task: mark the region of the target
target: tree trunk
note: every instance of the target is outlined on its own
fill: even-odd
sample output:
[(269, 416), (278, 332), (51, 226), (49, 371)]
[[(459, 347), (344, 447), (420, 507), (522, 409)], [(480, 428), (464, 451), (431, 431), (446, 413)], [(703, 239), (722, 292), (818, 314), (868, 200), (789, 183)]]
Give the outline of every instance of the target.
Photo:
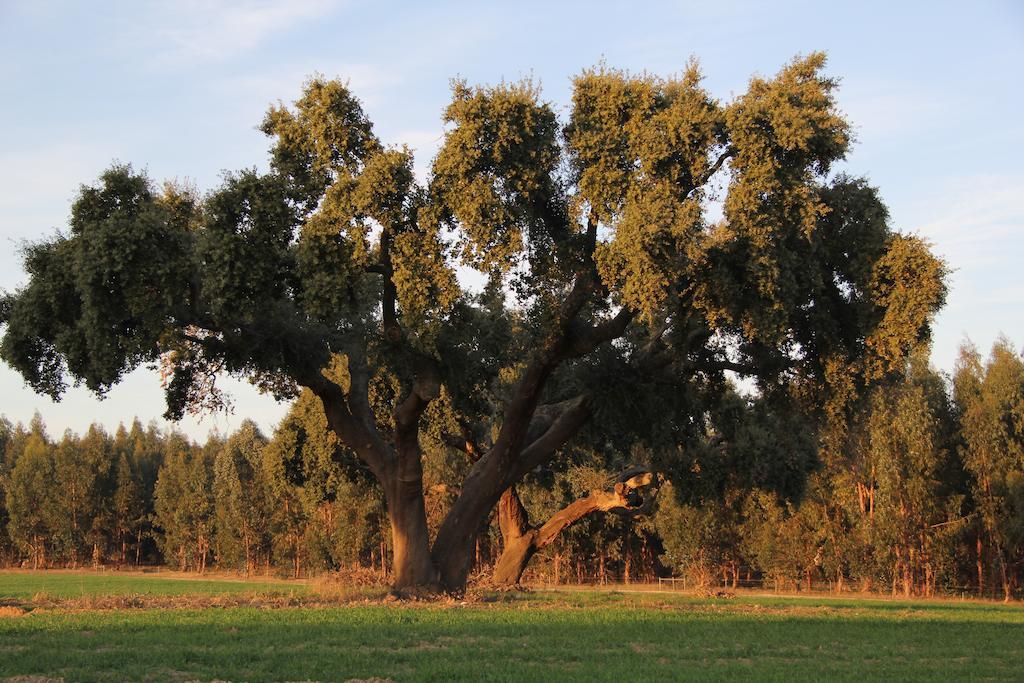
[[(499, 503), (503, 488), (507, 489), (498, 467), (486, 467), (485, 459), (500, 459), (500, 453), (493, 450), (472, 468), (463, 485), (462, 490), (439, 529), (433, 547), (431, 556), (433, 565), (439, 574), (437, 579), (446, 590), (459, 591), (464, 587), (471, 567), (475, 540), (480, 530), (482, 520), (489, 515), (495, 504)], [(397, 564), (397, 550), (396, 546), (396, 568)]]
[(983, 558), (983, 546), (981, 532), (979, 532), (977, 537), (976, 548), (976, 564), (978, 580), (978, 593), (979, 597), (983, 597), (984, 583)]
[[(657, 491), (656, 487), (651, 495), (645, 496), (638, 490), (651, 487), (656, 478), (646, 469), (633, 468), (622, 473), (612, 491), (594, 491), (588, 496), (574, 502), (554, 515), (541, 527), (530, 528), (528, 515), (519, 498), (514, 486), (506, 490), (499, 502), (499, 525), (506, 544), (495, 566), (492, 581), (496, 586), (513, 586), (518, 584), (530, 560), (536, 552), (553, 542), (562, 531), (589, 514), (599, 511), (619, 510), (633, 514), (648, 512)], [(602, 551), (600, 580), (604, 580), (603, 555)]]
[(253, 562), (251, 554), (251, 545), (249, 535), (246, 531), (243, 536), (244, 540), (245, 570), (245, 574), (247, 578), (252, 574)]
[(382, 479), (392, 535), (393, 556), (392, 571), (392, 587), (396, 590), (418, 587), (431, 591), (440, 588), (439, 573), (430, 551), (428, 526), (423, 489), (422, 455), (416, 430), (411, 426), (396, 433), (396, 458)]
[[(414, 587), (437, 588), (439, 583), (439, 575), (430, 553), (429, 544), (429, 536), (424, 501), (421, 491), (414, 495), (409, 490), (405, 495), (400, 491), (396, 491), (387, 498), (387, 506), (392, 535), (393, 555), (393, 572), (392, 587), (398, 590)], [(396, 481), (394, 488), (401, 488), (401, 482)]]
[(627, 528), (623, 544), (623, 559), (624, 563), (623, 572), (623, 580), (626, 585), (630, 584), (631, 580), (631, 547), (629, 530)]
[(542, 364), (528, 369), (519, 385), (516, 397), (509, 403), (499, 436), (493, 447), (475, 462), (464, 482), (462, 490), (438, 531), (432, 552), (443, 586), (450, 590), (460, 590), (465, 584), (472, 561), (474, 542), (481, 529), (481, 523), (491, 512), (506, 490), (517, 482), (528, 472), (544, 461), (579, 430), (589, 416), (589, 401), (585, 395), (558, 404), (536, 407), (545, 379), (554, 367)]

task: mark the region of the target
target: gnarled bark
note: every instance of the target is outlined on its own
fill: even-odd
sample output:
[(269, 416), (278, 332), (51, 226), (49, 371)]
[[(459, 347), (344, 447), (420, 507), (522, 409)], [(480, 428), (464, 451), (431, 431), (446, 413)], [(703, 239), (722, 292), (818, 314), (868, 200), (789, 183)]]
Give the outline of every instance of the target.
[(499, 503), (499, 523), (504, 542), (504, 549), (495, 567), (492, 580), (497, 586), (512, 586), (518, 584), (529, 562), (536, 553), (554, 541), (562, 531), (591, 513), (612, 511), (633, 516), (648, 514), (652, 509), (658, 490), (659, 479), (648, 468), (637, 467), (626, 470), (619, 475), (610, 491), (596, 490), (559, 511), (540, 527), (530, 527), (528, 515), (514, 487), (509, 487), (503, 494)]

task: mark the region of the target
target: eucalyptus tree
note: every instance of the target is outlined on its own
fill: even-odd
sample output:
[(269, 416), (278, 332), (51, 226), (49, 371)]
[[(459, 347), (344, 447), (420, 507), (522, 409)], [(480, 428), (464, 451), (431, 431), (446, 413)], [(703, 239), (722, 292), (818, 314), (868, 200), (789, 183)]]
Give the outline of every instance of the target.
[(991, 568), (996, 571), (1006, 600), (1010, 599), (1024, 569), (1024, 361), (1006, 338), (1000, 338), (993, 346), (989, 359), (984, 364), (978, 351), (968, 343), (962, 347), (954, 375), (954, 397), (958, 409), (963, 465), (969, 473), (982, 534), (977, 540), (979, 592), (983, 589), (983, 554), (987, 555)]
[(214, 538), (213, 454), (223, 447), (223, 443), (212, 438), (205, 449), (188, 442), (182, 434), (169, 433), (164, 442), (164, 455), (154, 490), (155, 525), (158, 529), (157, 538), (159, 547), (167, 564), (175, 561), (182, 572), (192, 568), (200, 572), (204, 572)]
[(262, 558), (267, 565), (270, 557), (271, 498), (270, 489), (263, 464), (263, 453), (267, 440), (251, 420), (245, 420), (239, 428), (213, 456), (213, 487), (215, 526), (215, 543), (217, 562), (225, 567), (244, 567), (247, 575), (256, 572)]
[(10, 472), (12, 468), (17, 437), (16, 428), (4, 417), (0, 416), (0, 564), (6, 564), (12, 558), (14, 549), (10, 539), (9, 530), (9, 515), (7, 511), (6, 492), (9, 486)]
[[(111, 503), (111, 527), (110, 532), (116, 554), (118, 567), (128, 562), (128, 546), (134, 542), (136, 546), (136, 565), (141, 551), (141, 536), (146, 520), (145, 506), (146, 502), (137, 475), (133, 469), (127, 449), (115, 447), (117, 461), (114, 471), (114, 490)], [(121, 425), (115, 443), (123, 443), (126, 432)]]
[[(169, 417), (217, 400), (211, 383), (220, 371), (240, 375), (282, 398), (307, 388), (320, 398), (329, 426), (381, 483), (392, 529), (394, 585), (462, 588), (470, 569), (475, 539), (504, 491), (562, 451), (595, 413), (651, 407), (641, 420), (603, 419), (599, 427), (657, 432), (667, 438), (686, 426), (678, 411), (695, 407), (695, 392), (723, 386), (726, 371), (753, 378), (763, 389), (795, 381), (831, 405), (864, 383), (897, 367), (910, 346), (928, 335), (930, 319), (944, 298), (943, 266), (919, 239), (894, 232), (875, 190), (860, 180), (830, 174), (850, 146), (850, 129), (834, 102), (836, 81), (823, 74), (824, 55), (795, 59), (772, 78), (753, 78), (746, 92), (724, 104), (705, 91), (695, 63), (676, 78), (631, 74), (601, 66), (576, 76), (568, 119), (563, 122), (531, 81), (478, 88), (457, 80), (444, 116), (447, 130), (426, 182), (416, 182), (410, 149), (384, 146), (356, 97), (341, 82), (312, 79), (293, 106), (272, 106), (261, 128), (272, 139), (270, 172), (240, 171), (203, 199), (167, 185), (161, 190), (128, 166), (116, 166), (78, 194), (67, 233), (26, 249), (27, 285), (3, 299), (1, 356), (36, 390), (59, 398), (68, 377), (101, 394), (137, 365), (164, 361)], [(425, 512), (421, 437), (427, 412), (443, 393), (450, 398), (455, 432), (476, 453), (432, 544)], [(490, 297), (476, 294), (460, 282), (458, 268), (477, 269), (491, 280)]]
[(114, 493), (110, 473), (115, 464), (111, 438), (97, 425), (92, 425), (82, 438), (68, 431), (52, 451), (53, 475), (49, 493), (37, 503), (48, 513), (50, 538), (59, 554), (74, 568), (90, 553), (93, 566), (102, 563), (103, 552), (108, 544), (108, 531), (110, 524), (110, 503)]
[(38, 414), (33, 421), (32, 428), (15, 460), (6, 482), (5, 500), (9, 521), (8, 534), (21, 554), (30, 556), (33, 569), (47, 566), (48, 551), (52, 546), (47, 502), (53, 493), (54, 469), (53, 446), (47, 438)]

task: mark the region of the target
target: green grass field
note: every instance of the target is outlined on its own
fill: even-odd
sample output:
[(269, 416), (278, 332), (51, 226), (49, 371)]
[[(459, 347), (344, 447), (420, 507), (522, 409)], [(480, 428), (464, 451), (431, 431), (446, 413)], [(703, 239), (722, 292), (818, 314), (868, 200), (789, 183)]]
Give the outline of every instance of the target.
[(13, 598), (21, 600), (29, 600), (40, 594), (55, 598), (76, 598), (88, 596), (126, 596), (130, 595), (151, 596), (227, 595), (257, 592), (306, 592), (306, 586), (300, 583), (276, 581), (252, 581), (213, 579), (171, 578), (158, 575), (77, 572), (0, 572), (0, 598)]
[[(678, 595), (593, 592), (547, 592), (484, 595), (472, 601), (404, 604), (349, 598), (345, 601), (316, 600), (315, 588), (289, 583), (179, 580), (142, 576), (0, 573), (0, 628), (0, 677), (37, 676), (82, 680), (342, 680), (377, 677), (403, 681), (436, 680), (729, 680), (737, 678), (777, 679), (1024, 680), (1024, 609), (1020, 605), (748, 596), (725, 600)], [(185, 608), (138, 607), (94, 610), (87, 598), (107, 595), (196, 596)], [(203, 606), (203, 601), (223, 595), (252, 596), (251, 604), (225, 607)], [(303, 606), (268, 608), (260, 596), (294, 595)], [(34, 603), (39, 594), (68, 596), (60, 600)]]

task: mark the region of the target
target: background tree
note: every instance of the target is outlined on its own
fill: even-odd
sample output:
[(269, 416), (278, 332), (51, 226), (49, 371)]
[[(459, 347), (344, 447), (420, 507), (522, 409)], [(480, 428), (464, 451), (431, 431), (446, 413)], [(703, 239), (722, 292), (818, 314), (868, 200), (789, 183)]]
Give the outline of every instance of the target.
[[(849, 582), (861, 588), (928, 595), (971, 587), (1017, 595), (1024, 570), (1019, 546), (1020, 505), (1013, 460), (985, 461), (991, 453), (1003, 458), (1014, 447), (992, 437), (1011, 438), (1020, 360), (1008, 343), (1001, 340), (986, 363), (968, 346), (952, 389), (965, 405), (951, 401), (946, 378), (927, 367), (924, 349), (912, 354), (903, 371), (855, 398), (846, 421), (818, 434), (797, 404), (802, 391), (744, 396), (730, 389), (702, 394), (700, 419), (661, 419), (677, 434), (645, 444), (629, 442), (632, 435), (591, 423), (555, 458), (506, 491), (477, 546), (474, 561), (498, 582), (515, 545), (502, 547), (505, 499), (514, 491), (536, 532), (554, 523), (562, 528), (528, 568), (517, 561), (509, 583), (522, 571), (529, 581), (602, 582), (660, 575), (668, 567), (705, 586), (744, 584), (843, 589)], [(241, 571), (245, 565), (244, 537), (263, 526), (259, 570), (299, 574), (343, 570), (362, 580), (386, 573), (387, 518), (382, 492), (364, 465), (333, 434), (315, 396), (305, 391), (267, 445), (249, 422), (227, 439), (213, 438), (205, 448), (137, 422), (110, 437), (94, 426), (82, 437), (69, 432), (55, 445), (47, 439), (42, 419), (7, 429), (6, 462), (16, 463), (3, 481), (4, 511), (11, 542), (2, 561), (48, 567), (81, 565), (90, 558), (124, 564), (129, 553), (180, 567), (182, 548), (187, 569), (201, 571), (200, 532), (212, 528), (213, 552), (205, 553), (223, 569)], [(424, 416), (424, 477), (428, 525), (435, 534), (456, 497), (447, 483), (471, 465), (466, 442), (447, 441), (460, 426), (444, 393)], [(660, 496), (657, 515), (640, 523), (619, 515), (575, 515), (603, 497), (629, 463), (663, 462), (675, 483)], [(165, 559), (138, 541), (154, 503), (151, 479), (162, 474), (160, 499), (173, 485), (177, 468), (184, 482), (169, 499), (178, 502), (184, 530), (179, 534), (161, 501), (162, 524), (154, 535), (168, 554)], [(213, 519), (196, 526), (187, 478), (209, 467)], [(971, 436), (981, 436), (982, 457), (969, 463)], [(164, 452), (185, 454), (178, 464), (163, 465)], [(997, 483), (986, 491), (979, 485), (985, 475)], [(242, 481), (258, 484), (241, 496)], [(254, 506), (243, 515), (233, 506)]]
[[(3, 299), (1, 356), (37, 390), (59, 398), (68, 375), (101, 394), (133, 367), (162, 358), (168, 369), (168, 416), (217, 400), (211, 384), (218, 371), (244, 376), (281, 398), (307, 387), (320, 401), (331, 429), (374, 475), (385, 497), (392, 534), (394, 586), (464, 587), (485, 521), (506, 489), (562, 453), (593, 415), (643, 441), (653, 432), (681, 437), (690, 416), (700, 414), (699, 397), (724, 391), (724, 372), (752, 378), (764, 394), (794, 384), (838, 415), (856, 388), (901, 369), (905, 353), (927, 336), (931, 318), (944, 299), (943, 266), (919, 239), (892, 232), (876, 192), (863, 181), (829, 174), (849, 148), (849, 126), (834, 106), (835, 80), (823, 75), (824, 55), (795, 59), (771, 79), (753, 78), (746, 93), (723, 105), (703, 89), (696, 64), (670, 80), (598, 67), (575, 78), (571, 111), (564, 126), (531, 82), (477, 88), (456, 81), (445, 119), (448, 129), (425, 185), (414, 181), (410, 151), (382, 146), (358, 101), (341, 83), (312, 79), (295, 105), (271, 107), (262, 128), (273, 140), (270, 173), (238, 172), (202, 200), (168, 185), (160, 191), (128, 166), (113, 167), (75, 199), (68, 233), (26, 250), (27, 286)], [(458, 424), (480, 447), (433, 538), (426, 515), (422, 434), (444, 386)], [(460, 288), (455, 269), (476, 268), (496, 281), (489, 299)], [(607, 419), (626, 398), (636, 410), (657, 403), (656, 420)], [(714, 218), (707, 201), (722, 196), (724, 217)]]
[(54, 544), (54, 551), (74, 567), (86, 561), (98, 566), (108, 543), (105, 532), (109, 529), (110, 505), (113, 492), (113, 484), (110, 475), (114, 460), (110, 440), (100, 427), (93, 425), (81, 439), (67, 432), (53, 450), (53, 478), (51, 492), (38, 503), (47, 514), (50, 539)]
[(960, 522), (963, 497), (955, 488), (958, 478), (949, 476), (956, 465), (953, 437), (952, 411), (943, 380), (928, 368), (924, 357), (915, 357), (909, 365), (906, 380), (875, 392), (870, 410), (869, 423), (870, 448), (877, 471), (876, 533), (873, 555), (877, 563), (892, 563), (885, 573), (891, 578), (893, 593), (899, 588), (906, 595), (910, 595), (916, 586), (922, 586), (926, 594), (932, 592), (940, 574), (945, 574), (947, 569), (941, 558), (951, 555), (941, 547), (951, 541), (952, 525)]
[[(127, 452), (120, 447), (115, 447), (117, 458), (115, 474), (113, 499), (111, 503), (112, 529), (112, 539), (118, 567), (129, 562), (129, 545), (140, 544), (140, 538), (146, 520), (145, 501), (141, 487)], [(122, 425), (115, 443), (123, 444), (124, 430)]]
[(1024, 363), (1007, 340), (1001, 338), (993, 347), (989, 360), (984, 365), (976, 349), (968, 344), (962, 346), (954, 377), (954, 393), (960, 416), (963, 462), (971, 476), (974, 499), (980, 520), (977, 548), (978, 584), (981, 591), (984, 581), (982, 567), (986, 563), (994, 569), (1007, 600), (1011, 597), (1024, 562)]
[(6, 564), (12, 562), (15, 551), (9, 528), (10, 523), (7, 502), (7, 491), (10, 486), (10, 477), (18, 436), (15, 431), (15, 427), (4, 417), (0, 417), (0, 564)]
[[(729, 568), (738, 568), (741, 561), (738, 539), (738, 517), (726, 502), (709, 502), (699, 506), (681, 501), (675, 490), (670, 485), (661, 498), (655, 523), (664, 545), (664, 560), (666, 564), (686, 577), (692, 586), (706, 587), (719, 580)], [(736, 576), (730, 573), (729, 578)]]
[(224, 444), (212, 437), (206, 448), (193, 447), (179, 434), (171, 434), (165, 443), (165, 454), (155, 487), (155, 523), (159, 531), (157, 538), (161, 551), (168, 562), (175, 562), (181, 571), (193, 568), (201, 572), (205, 569), (212, 546), (214, 525), (212, 481), (212, 461), (214, 452)]
[(143, 508), (139, 523), (135, 530), (135, 564), (139, 564), (143, 561), (156, 562), (159, 558), (153, 526), (155, 515), (155, 489), (159, 471), (164, 461), (166, 440), (173, 437), (167, 434), (163, 434), (151, 423), (148, 428), (144, 428), (139, 420), (135, 418), (129, 430), (119, 430), (115, 438), (115, 447), (129, 453), (133, 472), (139, 485)]
[(47, 564), (47, 552), (51, 545), (49, 541), (50, 530), (47, 524), (47, 513), (44, 504), (53, 493), (53, 469), (52, 446), (47, 439), (41, 418), (36, 414), (23, 449), (15, 460), (9, 477), (6, 498), (10, 536), (15, 545), (28, 554), (33, 569), (45, 568)]
[(269, 484), (265, 475), (263, 452), (267, 441), (253, 421), (246, 420), (215, 454), (213, 466), (213, 488), (215, 523), (215, 552), (218, 564), (244, 568), (246, 575), (255, 572), (258, 566), (269, 564), (270, 546), (270, 523), (272, 503)]

